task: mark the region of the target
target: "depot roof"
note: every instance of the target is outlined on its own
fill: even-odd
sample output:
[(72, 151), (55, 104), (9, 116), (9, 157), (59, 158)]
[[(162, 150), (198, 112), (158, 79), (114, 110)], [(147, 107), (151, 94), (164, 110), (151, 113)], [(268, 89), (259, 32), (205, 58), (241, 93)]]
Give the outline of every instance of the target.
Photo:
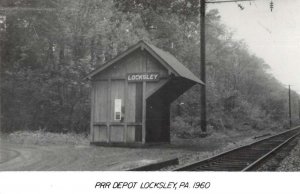
[(180, 62), (171, 54), (157, 47), (142, 40), (136, 44), (132, 46), (125, 51), (121, 53), (111, 60), (107, 62), (87, 75), (87, 76), (84, 78), (89, 79), (97, 74), (110, 66), (138, 49), (144, 49), (148, 51), (151, 55), (164, 65), (169, 67), (175, 75), (176, 76), (184, 77), (185, 78), (200, 84), (204, 85), (204, 83), (198, 78), (187, 68)]

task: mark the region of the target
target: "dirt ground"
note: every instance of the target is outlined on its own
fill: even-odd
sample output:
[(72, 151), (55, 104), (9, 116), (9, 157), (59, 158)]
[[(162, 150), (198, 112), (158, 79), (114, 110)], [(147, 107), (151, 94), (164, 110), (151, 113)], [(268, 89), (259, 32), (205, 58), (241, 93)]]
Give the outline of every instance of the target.
[(212, 136), (207, 138), (189, 139), (173, 139), (171, 144), (153, 146), (145, 148), (131, 148), (109, 147), (94, 146), (85, 144), (79, 145), (40, 145), (8, 142), (2, 138), (0, 142), (0, 171), (103, 171), (107, 170), (111, 171), (124, 170), (167, 159), (178, 157), (181, 165), (192, 162), (196, 160), (204, 159), (217, 153), (254, 141), (253, 137), (267, 132), (261, 132), (256, 134), (252, 134), (231, 136)]

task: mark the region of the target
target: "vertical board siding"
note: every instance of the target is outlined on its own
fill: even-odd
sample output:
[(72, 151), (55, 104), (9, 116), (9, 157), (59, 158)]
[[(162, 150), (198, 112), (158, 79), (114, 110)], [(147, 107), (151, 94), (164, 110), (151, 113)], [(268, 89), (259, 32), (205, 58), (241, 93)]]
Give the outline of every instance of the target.
[(136, 120), (136, 111), (135, 113), (136, 107), (136, 84), (134, 83), (128, 83), (128, 92), (127, 90), (128, 97), (127, 106), (125, 110), (128, 123), (129, 122), (135, 122)]
[(123, 142), (124, 140), (123, 141), (124, 135), (124, 127), (122, 126), (111, 126), (110, 131), (111, 138), (111, 142)]
[(143, 63), (141, 63), (142, 58), (143, 58), (141, 54), (142, 54), (141, 51), (138, 51), (134, 53), (129, 57), (132, 57), (125, 62), (127, 68), (127, 72), (125, 73), (137, 73), (141, 72), (139, 73), (145, 72), (143, 68)]
[(134, 110), (136, 114), (135, 115), (135, 122), (141, 123), (142, 121), (142, 116), (143, 112), (142, 114), (143, 98), (143, 83), (136, 83), (136, 91), (135, 106), (135, 110)]
[(135, 126), (135, 142), (142, 142), (142, 126), (141, 125), (139, 126)]
[(95, 98), (94, 109), (94, 119), (93, 117), (94, 122), (106, 122), (107, 120), (108, 99), (107, 92), (108, 92), (108, 88), (107, 81), (97, 81), (95, 84), (95, 90), (94, 94)]
[(168, 70), (163, 66), (154, 58), (151, 55), (147, 53), (146, 55), (147, 59), (147, 67), (146, 71), (149, 72), (159, 72), (160, 76), (160, 77), (164, 77), (168, 76)]
[(141, 64), (140, 63), (141, 55), (141, 51), (137, 51), (133, 53), (132, 53), (113, 65), (109, 68), (101, 72), (97, 75), (96, 75), (94, 79), (106, 79), (116, 77), (121, 77), (125, 78), (127, 73), (139, 72), (143, 72), (143, 69)]
[(126, 136), (127, 142), (135, 142), (135, 126), (128, 126), (127, 128), (127, 132)]
[(94, 126), (94, 141), (97, 142), (106, 142), (108, 137), (107, 134), (107, 127), (105, 126), (96, 126), (98, 125)]

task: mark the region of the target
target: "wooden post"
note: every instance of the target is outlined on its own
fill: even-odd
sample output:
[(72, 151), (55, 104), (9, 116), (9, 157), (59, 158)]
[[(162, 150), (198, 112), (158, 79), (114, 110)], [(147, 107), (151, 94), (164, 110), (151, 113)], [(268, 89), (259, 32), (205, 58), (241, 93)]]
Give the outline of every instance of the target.
[[(142, 92), (142, 143), (145, 144), (146, 142), (146, 81), (143, 81)], [(147, 72), (147, 65), (148, 61), (147, 56), (145, 52), (143, 52), (143, 54), (144, 60), (142, 60), (143, 64), (142, 69), (143, 67), (143, 72)], [(143, 46), (142, 48), (142, 52), (144, 50)]]
[(111, 86), (112, 88), (111, 78), (109, 78), (108, 81), (108, 90), (107, 95), (108, 93), (107, 101), (108, 99), (107, 105), (108, 103), (107, 116), (107, 141), (110, 142), (111, 142), (110, 127), (110, 123), (112, 122), (111, 117), (113, 109), (112, 110), (113, 104), (113, 100), (111, 98)]
[(128, 81), (129, 80), (125, 79), (124, 95), (124, 123), (125, 121), (124, 130), (124, 142), (127, 142), (127, 126), (128, 120), (127, 116), (128, 118), (126, 111), (127, 113), (128, 104), (127, 106), (128, 102)]
[(142, 107), (142, 142), (143, 144), (146, 143), (146, 81), (143, 81), (143, 91), (142, 104), (143, 102)]
[(94, 85), (92, 81), (91, 84), (92, 85), (90, 89), (90, 92), (91, 106), (92, 104), (91, 109), (91, 117), (90, 122), (91, 120), (90, 125), (90, 138), (91, 142), (94, 142), (94, 109), (95, 105), (94, 90)]

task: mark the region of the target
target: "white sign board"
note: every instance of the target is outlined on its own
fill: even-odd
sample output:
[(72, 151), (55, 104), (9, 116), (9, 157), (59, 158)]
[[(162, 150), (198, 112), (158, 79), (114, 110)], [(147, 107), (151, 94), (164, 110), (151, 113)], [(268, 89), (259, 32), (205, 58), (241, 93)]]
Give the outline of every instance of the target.
[(122, 101), (121, 99), (115, 99), (114, 104), (114, 120), (121, 120), (121, 115)]

